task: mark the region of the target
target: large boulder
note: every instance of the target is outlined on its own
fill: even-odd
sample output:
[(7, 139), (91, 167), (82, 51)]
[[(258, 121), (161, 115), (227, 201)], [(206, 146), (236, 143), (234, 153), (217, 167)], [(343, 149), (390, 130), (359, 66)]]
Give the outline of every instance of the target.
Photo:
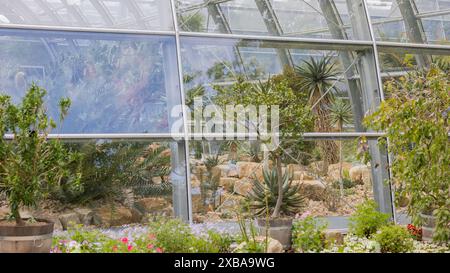
[(220, 178), (219, 186), (223, 187), (223, 188), (229, 192), (232, 192), (234, 188), (235, 183), (240, 179), (236, 178), (226, 177), (228, 178)]
[(303, 172), (307, 170), (307, 167), (299, 164), (289, 164), (288, 163), (287, 168), (290, 174), (294, 174), (296, 172)]
[(169, 206), (170, 206), (170, 204), (166, 199), (159, 197), (150, 197), (148, 198), (143, 198), (134, 203), (134, 207), (144, 214), (149, 214), (156, 213), (163, 210)]
[(62, 226), (63, 230), (66, 230), (77, 225), (82, 224), (80, 220), (79, 215), (75, 212), (71, 212), (73, 213), (69, 213), (63, 214), (59, 216), (59, 220)]
[(116, 206), (112, 207), (109, 205), (107, 205), (95, 210), (94, 222), (95, 224), (107, 227), (117, 226), (121, 226), (130, 224), (139, 223), (141, 220), (137, 214), (133, 212), (130, 208), (122, 206)]
[(77, 214), (81, 224), (85, 226), (88, 226), (92, 224), (93, 222), (93, 218), (95, 213), (92, 210), (88, 209), (76, 209), (75, 212)]
[(324, 197), (324, 193), (326, 189), (326, 185), (325, 184), (318, 180), (303, 180), (299, 181), (294, 181), (293, 184), (301, 186), (300, 187), (300, 191), (303, 195), (312, 200), (317, 201), (323, 201)]
[(234, 187), (233, 189), (234, 193), (238, 194), (242, 196), (247, 196), (248, 194), (252, 189), (253, 185), (252, 181), (249, 179), (245, 178), (235, 182)]
[(247, 178), (256, 178), (261, 181), (263, 177), (263, 165), (262, 163), (248, 162), (238, 162), (237, 164), (239, 171), (239, 177), (240, 179)]
[(356, 184), (366, 185), (371, 183), (371, 172), (368, 166), (363, 165), (359, 165), (352, 168), (351, 168), (349, 172), (351, 181)]
[(228, 173), (230, 169), (230, 166), (228, 165), (219, 165), (215, 167), (214, 166), (213, 170), (217, 169), (220, 170), (220, 177), (228, 177)]
[[(339, 172), (340, 168), (340, 164), (333, 164), (328, 166), (328, 177), (333, 181), (339, 181), (340, 179), (340, 174)], [(342, 169), (343, 173), (347, 173), (347, 175), (352, 167), (352, 164), (347, 162), (343, 162), (342, 165)]]

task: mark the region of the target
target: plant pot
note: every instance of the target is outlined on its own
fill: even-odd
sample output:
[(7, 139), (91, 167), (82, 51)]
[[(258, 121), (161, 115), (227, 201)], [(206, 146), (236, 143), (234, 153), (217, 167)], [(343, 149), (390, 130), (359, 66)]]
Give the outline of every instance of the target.
[(293, 218), (287, 219), (269, 219), (269, 222), (267, 223), (266, 219), (257, 219), (257, 225), (261, 236), (266, 236), (266, 227), (268, 227), (268, 236), (278, 241), (282, 244), (284, 249), (287, 250), (291, 248), (292, 242), (292, 232)]
[(436, 217), (432, 216), (431, 214), (425, 213), (421, 213), (420, 215), (423, 220), (422, 229), (422, 240), (428, 242), (434, 241), (433, 240), (434, 234), (436, 227)]
[(46, 220), (38, 220), (38, 222), (34, 224), (27, 224), (24, 226), (18, 226), (5, 221), (0, 221), (0, 253), (50, 253), (52, 238), (54, 227), (54, 223)]

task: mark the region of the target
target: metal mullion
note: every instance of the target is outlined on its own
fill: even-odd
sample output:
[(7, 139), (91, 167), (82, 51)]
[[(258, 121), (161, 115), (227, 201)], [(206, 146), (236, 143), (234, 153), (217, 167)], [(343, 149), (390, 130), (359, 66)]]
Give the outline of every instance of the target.
[(183, 139), (184, 141), (186, 173), (186, 179), (188, 207), (188, 219), (189, 223), (193, 224), (192, 200), (191, 177), (190, 167), (189, 144), (189, 131), (187, 113), (185, 105), (186, 100), (185, 96), (184, 87), (184, 80), (182, 62), (181, 51), (180, 36), (180, 32), (178, 24), (177, 12), (176, 7), (175, 0), (170, 0), (174, 28), (175, 32), (176, 52), (178, 66), (179, 86), (180, 84), (179, 90), (181, 94), (181, 100), (183, 107), (183, 115), (184, 135)]
[[(382, 103), (385, 99), (385, 97), (381, 69), (381, 63), (379, 57), (378, 46), (377, 41), (368, 8), (367, 1), (363, 0), (364, 9), (366, 13), (366, 17), (368, 22), (370, 34), (372, 38), (373, 42), (373, 50), (375, 59), (377, 79), (379, 87), (378, 86)], [(397, 215), (395, 205), (395, 195), (393, 186), (391, 182), (393, 177), (392, 178), (391, 162), (393, 162), (392, 155), (387, 150), (388, 170), (389, 182), (389, 186), (391, 197), (391, 205), (392, 215), (394, 223), (397, 223)], [(389, 147), (390, 143), (388, 138), (387, 140), (387, 146)]]

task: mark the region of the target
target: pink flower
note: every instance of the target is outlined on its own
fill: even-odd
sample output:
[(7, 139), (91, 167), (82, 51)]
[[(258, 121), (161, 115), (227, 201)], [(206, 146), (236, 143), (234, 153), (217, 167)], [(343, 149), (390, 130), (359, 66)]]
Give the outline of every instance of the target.
[(149, 234), (148, 236), (150, 240), (153, 240), (157, 237), (153, 234)]
[(154, 247), (154, 245), (152, 244), (150, 244), (146, 247), (149, 249), (153, 249)]
[(127, 246), (128, 251), (132, 251), (133, 250), (133, 246), (132, 245), (128, 245), (128, 248)]
[(157, 253), (161, 253), (164, 251), (162, 249), (158, 247), (157, 249), (156, 247), (156, 251)]
[(121, 241), (122, 243), (127, 244), (128, 242), (129, 241), (127, 237), (125, 237), (121, 239)]
[(118, 249), (117, 245), (114, 245), (112, 248), (113, 251), (116, 252), (118, 251)]

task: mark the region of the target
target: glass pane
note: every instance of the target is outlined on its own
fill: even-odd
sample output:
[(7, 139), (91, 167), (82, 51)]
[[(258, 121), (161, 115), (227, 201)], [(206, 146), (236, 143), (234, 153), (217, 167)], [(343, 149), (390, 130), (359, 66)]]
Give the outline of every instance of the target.
[(375, 31), (378, 40), (385, 41), (439, 44), (447, 44), (449, 40), (450, 28), (450, 1), (446, 0), (422, 0), (408, 1), (384, 0), (382, 1), (368, 1), (369, 12), (371, 16)]
[(65, 133), (160, 133), (169, 132), (170, 119), (169, 112), (173, 105), (180, 105), (180, 97), (174, 39), (172, 37), (60, 32), (0, 30), (0, 62), (3, 64), (0, 69), (0, 90), (12, 96), (14, 100), (18, 101), (33, 81), (48, 90), (49, 110), (53, 117), (58, 118), (58, 102), (61, 97), (69, 97), (72, 101), (72, 106), (60, 132)]
[[(232, 105), (243, 104), (240, 94), (250, 94), (254, 87), (269, 80), (276, 83), (282, 81), (287, 83), (299, 100), (295, 104), (301, 104), (311, 108), (314, 115), (327, 120), (331, 104), (340, 98), (344, 101), (349, 118), (341, 130), (351, 132), (362, 130), (359, 121), (363, 114), (363, 103), (361, 86), (366, 85), (361, 82), (359, 72), (362, 68), (358, 62), (359, 58), (355, 52), (341, 49), (337, 50), (327, 49), (312, 49), (312, 45), (296, 44), (290, 44), (259, 41), (248, 41), (227, 39), (197, 38), (186, 38), (182, 37), (182, 62), (184, 74), (185, 86), (188, 107), (194, 110), (194, 98), (200, 98), (205, 106), (218, 104), (224, 107), (220, 94), (234, 94), (236, 99), (228, 102)], [(327, 121), (327, 125), (319, 129), (320, 125), (308, 127), (307, 131), (326, 132), (331, 132), (339, 130)], [(320, 86), (315, 84), (314, 76), (326, 71), (327, 75)], [(376, 79), (375, 72), (371, 69), (365, 77)], [(316, 71), (310, 67), (316, 64), (322, 64), (322, 70)], [(239, 86), (239, 81), (247, 82), (249, 86)], [(366, 50), (370, 55), (372, 51), (364, 47), (360, 50)], [(294, 65), (294, 69), (288, 67), (290, 63)], [(255, 99), (258, 95), (251, 97)]]
[(173, 24), (170, 1), (137, 0), (37, 0), (0, 0), (0, 20), (2, 23), (36, 25), (78, 27), (108, 28), (117, 29), (148, 30), (173, 30)]
[[(46, 210), (46, 219), (54, 219), (57, 229), (66, 228), (69, 223), (61, 220), (61, 226), (59, 219), (65, 220), (64, 216), (58, 217), (61, 213), (61, 207), (65, 208), (63, 215), (70, 215), (70, 213), (80, 213), (80, 208), (85, 211), (82, 224), (88, 226), (93, 225), (105, 227), (145, 223), (155, 215), (170, 217), (177, 216), (182, 217), (187, 215), (186, 178), (184, 166), (185, 162), (176, 162), (177, 153), (184, 153), (183, 149), (179, 151), (177, 143), (146, 141), (124, 141), (97, 140), (84, 142), (66, 142), (66, 146), (73, 151), (79, 152), (82, 156), (81, 173), (81, 190), (74, 191), (63, 184), (61, 190), (51, 198), (56, 205)], [(184, 192), (183, 196), (179, 194), (180, 190)], [(180, 208), (179, 204), (184, 204)]]
[[(252, 193), (260, 197), (260, 193), (255, 186), (256, 180), (263, 185), (270, 185), (273, 181), (264, 178), (263, 170), (274, 170), (274, 157), (265, 157), (264, 153), (257, 150), (258, 146), (256, 142), (242, 141), (229, 141), (219, 142), (195, 141), (190, 143), (190, 160), (194, 222), (234, 221), (239, 217), (254, 218), (259, 208), (254, 202), (259, 200), (251, 197)], [(334, 141), (338, 147), (342, 149), (342, 157), (332, 164), (325, 167), (320, 147), (322, 141), (305, 141), (296, 149), (284, 152), (281, 157), (283, 173), (288, 172), (291, 183), (290, 189), (296, 191), (301, 199), (295, 212), (300, 214), (308, 212), (317, 217), (348, 216), (355, 212), (355, 207), (368, 199), (373, 199), (372, 173), (370, 163), (365, 162), (367, 154), (367, 143), (361, 140), (347, 140), (345, 141)], [(343, 196), (340, 192), (341, 180), (343, 187)]]
[(354, 39), (351, 22), (352, 9), (345, 0), (327, 1), (314, 1), (292, 0), (285, 1), (267, 0), (241, 0), (221, 1), (217, 3), (209, 3), (212, 1), (194, 0), (179, 0), (177, 8), (179, 18), (180, 28), (185, 31), (263, 35), (313, 38)]

